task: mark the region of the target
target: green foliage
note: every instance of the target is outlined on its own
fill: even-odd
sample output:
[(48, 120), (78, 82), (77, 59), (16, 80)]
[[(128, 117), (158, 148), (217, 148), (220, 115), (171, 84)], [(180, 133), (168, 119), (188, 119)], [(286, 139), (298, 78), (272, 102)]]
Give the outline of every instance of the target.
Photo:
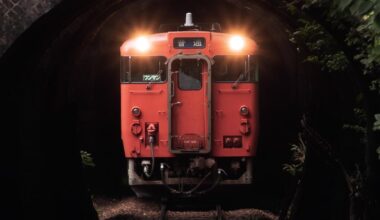
[[(353, 119), (361, 129), (360, 130), (365, 130), (365, 127), (367, 123), (367, 115), (364, 109), (360, 108), (354, 108), (353, 111)], [(351, 126), (346, 126), (349, 127)], [(365, 133), (364, 131), (362, 132)]]
[(325, 56), (323, 62), (327, 68), (328, 71), (331, 72), (343, 72), (347, 70), (349, 63), (349, 62), (346, 57), (342, 51), (337, 51), (337, 52), (333, 54), (329, 54)]
[[(289, 40), (295, 44), (298, 51), (304, 52), (307, 56), (305, 62), (316, 64), (321, 67), (321, 72), (332, 74), (337, 73), (349, 73), (355, 75), (354, 79), (359, 81), (358, 83), (362, 91), (357, 94), (357, 107), (354, 111), (354, 117), (345, 119), (347, 123), (342, 128), (349, 129), (358, 133), (362, 144), (368, 144), (368, 132), (372, 132), (367, 124), (372, 115), (369, 115), (363, 110), (366, 105), (375, 105), (380, 99), (380, 0), (283, 0), (286, 6), (287, 11), (292, 17), (296, 17), (297, 22), (295, 30), (289, 32)], [(373, 126), (373, 131), (377, 132), (380, 128), (379, 121), (375, 115), (376, 121)], [(379, 110), (375, 108), (375, 113)]]
[(350, 124), (345, 124), (343, 125), (343, 129), (349, 130), (353, 131), (358, 134), (360, 139), (359, 139), (361, 144), (366, 144), (367, 142), (367, 127), (366, 129), (367, 121), (367, 115), (363, 108), (354, 108), (353, 111), (353, 117)]
[[(363, 74), (367, 74), (373, 72), (380, 63), (380, 49), (379, 34), (377, 30), (373, 28), (373, 22), (369, 22), (368, 16), (363, 16), (356, 28), (349, 32), (347, 36), (345, 41), (349, 47), (353, 47), (357, 49), (357, 53), (354, 57), (354, 59), (359, 61), (364, 67)], [(369, 14), (373, 16), (373, 13)]]
[(95, 167), (95, 163), (93, 161), (93, 157), (92, 159), (91, 154), (86, 151), (82, 150), (80, 151), (82, 162), (83, 165), (89, 167)]
[(350, 13), (351, 15), (359, 17), (362, 16), (367, 16), (371, 13), (371, 23), (374, 23), (375, 27), (373, 28), (378, 28), (375, 26), (380, 26), (380, 22), (379, 18), (380, 12), (380, 1), (376, 0), (334, 0), (334, 6), (340, 11), (346, 11)]
[(291, 144), (291, 148), (290, 149), (292, 156), (290, 163), (283, 164), (283, 170), (292, 175), (293, 176), (295, 176), (301, 173), (302, 173), (304, 165), (305, 160), (306, 148), (301, 138), (299, 138), (299, 143), (295, 144)]
[[(338, 11), (345, 15), (346, 17), (350, 16), (355, 17), (359, 21), (355, 31), (359, 34), (357, 35), (356, 39), (348, 39), (348, 44), (350, 40), (355, 41), (354, 45), (358, 45), (359, 41), (366, 43), (365, 48), (360, 48), (362, 51), (358, 54), (358, 58), (360, 58), (360, 62), (368, 68), (374, 68), (373, 63), (380, 64), (380, 1), (376, 0), (334, 0), (334, 4)], [(352, 38), (354, 36), (348, 36)]]
[(371, 87), (369, 87), (371, 91), (377, 91), (378, 95), (380, 95), (380, 78), (372, 80), (371, 79), (370, 86)]
[[(321, 66), (322, 71), (333, 72), (344, 72), (347, 70), (349, 63), (348, 59), (341, 49), (341, 45), (345, 44), (349, 47), (354, 49), (356, 54), (349, 54), (349, 56), (358, 61), (364, 66), (362, 74), (366, 74), (373, 73), (380, 65), (380, 1), (376, 0), (296, 0), (290, 1), (284, 0), (287, 10), (290, 15), (298, 17), (298, 28), (290, 34), (290, 41), (299, 45), (303, 45), (309, 55), (304, 61), (317, 64)], [(336, 42), (334, 38), (318, 23), (308, 18), (308, 10), (313, 7), (322, 9), (327, 12), (324, 16), (327, 22), (331, 24), (336, 32), (347, 32), (345, 42)], [(375, 80), (380, 80), (380, 77), (375, 77)]]
[(380, 114), (375, 114), (375, 121), (373, 126), (373, 130), (376, 131), (380, 131)]
[(343, 72), (347, 70), (349, 62), (346, 57), (344, 53), (340, 50), (333, 38), (323, 29), (323, 27), (314, 21), (311, 21), (303, 19), (298, 19), (299, 25), (297, 29), (293, 32), (289, 32), (291, 42), (298, 45), (302, 45), (306, 49), (306, 53), (311, 55), (307, 56), (304, 61), (316, 64), (320, 66), (322, 71), (331, 72)]
[[(364, 188), (366, 181), (373, 181), (378, 173), (365, 172), (377, 164), (372, 159), (380, 158), (380, 148), (378, 140), (375, 136), (380, 130), (380, 117), (378, 104), (380, 99), (380, 0), (283, 0), (289, 16), (296, 19), (295, 28), (289, 32), (289, 39), (302, 54), (307, 56), (305, 62), (316, 64), (321, 68), (321, 73), (328, 74), (340, 73), (340, 76), (352, 77), (359, 89), (356, 95), (356, 107), (350, 116), (342, 115), (345, 122), (343, 128), (354, 132), (344, 132), (340, 134), (345, 144), (361, 151), (358, 155), (353, 155), (349, 147), (343, 146), (333, 153), (340, 157), (346, 157), (345, 163), (341, 163), (342, 167), (346, 166), (351, 172), (346, 172), (353, 174), (348, 179), (349, 184), (356, 201), (352, 200), (352, 208), (357, 201), (367, 199), (373, 204), (377, 200), (369, 199), (374, 190), (369, 187)], [(284, 165), (283, 169), (295, 176), (303, 166), (293, 160), (291, 163)], [(359, 212), (354, 215), (358, 217), (363, 215)], [(373, 125), (369, 124), (373, 119), (373, 115), (375, 119)], [(356, 166), (356, 171), (352, 171), (352, 166)]]
[(365, 134), (366, 132), (366, 128), (362, 126), (355, 124), (344, 124), (343, 127), (345, 129), (349, 129), (354, 131), (358, 133)]

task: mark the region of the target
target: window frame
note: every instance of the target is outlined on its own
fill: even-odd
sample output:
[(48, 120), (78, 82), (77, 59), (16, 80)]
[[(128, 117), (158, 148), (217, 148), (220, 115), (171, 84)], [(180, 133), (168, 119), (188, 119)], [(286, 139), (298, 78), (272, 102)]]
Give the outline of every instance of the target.
[[(245, 55), (241, 55), (247, 57), (243, 60), (248, 61), (246, 60), (250, 61), (247, 63), (248, 70), (249, 68), (248, 80), (242, 81), (237, 82), (240, 83), (257, 83), (259, 80), (259, 71), (258, 60), (257, 56), (249, 54)], [(213, 83), (233, 83), (238, 79), (231, 81), (233, 80), (228, 80), (223, 81), (219, 80), (216, 80), (217, 77), (212, 69), (212, 68), (216, 63), (215, 58), (219, 57), (238, 56), (240, 55), (217, 55), (213, 57), (213, 59), (214, 61), (211, 68), (211, 73), (213, 76)], [(254, 64), (254, 66), (251, 71), (251, 64)]]
[[(163, 84), (167, 83), (168, 73), (168, 58), (164, 56), (121, 56), (120, 59), (120, 83), (123, 84)], [(132, 64), (131, 59), (134, 58), (138, 58), (140, 57), (149, 58), (147, 57), (154, 58), (163, 58), (165, 59), (164, 66), (165, 64), (165, 68), (164, 72), (166, 75), (166, 76), (165, 80), (156, 82), (154, 81), (148, 82), (150, 81), (145, 82), (141, 81), (137, 82), (138, 81), (132, 81), (132, 74), (134, 73), (131, 73)], [(128, 67), (126, 67), (126, 63), (128, 63)], [(127, 81), (123, 81), (123, 79), (127, 79)], [(125, 62), (125, 60), (128, 60), (128, 62)], [(126, 70), (128, 69), (129, 71)]]
[[(181, 79), (180, 72), (178, 69), (178, 75), (177, 80), (178, 78), (177, 88), (181, 90), (182, 91), (195, 91), (202, 90), (203, 86), (203, 67), (201, 61), (202, 60), (196, 59), (185, 59), (186, 60), (197, 60), (195, 61), (200, 62), (200, 68), (199, 66), (200, 70), (199, 74), (200, 76), (200, 87), (195, 89), (187, 89), (181, 88), (181, 82), (180, 77)], [(178, 61), (181, 63), (184, 59), (181, 59)], [(179, 69), (180, 69), (181, 68), (181, 64), (180, 64)]]

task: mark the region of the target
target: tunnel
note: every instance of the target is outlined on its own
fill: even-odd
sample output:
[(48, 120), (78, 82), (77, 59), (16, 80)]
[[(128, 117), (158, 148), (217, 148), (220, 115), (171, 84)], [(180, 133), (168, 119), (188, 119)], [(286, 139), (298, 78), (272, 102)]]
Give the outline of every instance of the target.
[[(343, 109), (353, 105), (354, 86), (350, 79), (343, 76), (333, 76), (321, 75), (315, 67), (304, 62), (305, 55), (298, 52), (297, 45), (290, 43), (288, 31), (294, 29), (294, 21), (282, 13), (273, 5), (264, 1), (239, 1), (235, 0), (215, 1), (197, 1), (153, 0), (125, 1), (94, 0), (90, 1), (63, 1), (31, 25), (12, 45), (1, 58), (0, 65), (8, 95), (5, 121), (9, 133), (6, 137), (8, 156), (6, 160), (7, 169), (6, 176), (17, 182), (17, 193), (10, 198), (22, 211), (11, 213), (21, 219), (35, 217), (41, 219), (53, 216), (59, 219), (96, 219), (96, 213), (91, 204), (90, 193), (112, 194), (130, 193), (123, 185), (123, 176), (126, 170), (120, 134), (119, 48), (124, 41), (139, 31), (157, 32), (160, 24), (183, 24), (185, 12), (193, 12), (194, 22), (220, 22), (223, 32), (238, 30), (255, 40), (259, 46), (260, 73), (259, 94), (260, 130), (259, 146), (254, 170), (256, 182), (251, 192), (252, 204), (262, 208), (269, 207), (279, 210), (292, 183), (280, 167), (290, 158), (289, 145), (296, 141), (302, 115), (309, 114), (312, 125), (333, 143), (340, 141), (338, 132), (341, 126), (344, 115), (350, 114)], [(95, 168), (82, 168), (80, 150), (90, 151), (95, 164)], [(337, 89), (334, 85), (338, 82), (345, 85)]]

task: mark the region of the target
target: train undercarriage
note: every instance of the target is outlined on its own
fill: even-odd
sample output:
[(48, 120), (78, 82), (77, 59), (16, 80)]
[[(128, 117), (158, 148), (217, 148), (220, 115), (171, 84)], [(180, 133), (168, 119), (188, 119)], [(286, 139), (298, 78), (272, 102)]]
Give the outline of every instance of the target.
[(192, 197), (202, 195), (214, 190), (215, 188), (225, 186), (247, 185), (252, 183), (252, 158), (247, 158), (243, 157), (237, 158), (209, 158), (201, 156), (188, 157), (183, 156), (174, 158), (156, 158), (155, 161), (148, 159), (128, 159), (128, 183), (131, 187), (138, 197), (142, 197), (161, 196), (166, 194), (170, 194), (182, 197)]

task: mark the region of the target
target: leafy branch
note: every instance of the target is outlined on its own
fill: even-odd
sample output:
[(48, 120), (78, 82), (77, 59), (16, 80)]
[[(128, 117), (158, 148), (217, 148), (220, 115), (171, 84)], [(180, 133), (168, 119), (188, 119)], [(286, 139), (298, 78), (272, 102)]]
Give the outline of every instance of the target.
[(80, 153), (82, 161), (82, 163), (84, 166), (91, 167), (95, 167), (95, 162), (94, 164), (93, 159), (90, 153), (86, 152), (88, 151), (81, 150)]
[(287, 163), (283, 165), (283, 170), (290, 174), (294, 176), (298, 175), (303, 172), (303, 170), (305, 159), (306, 151), (306, 147), (302, 138), (301, 134), (299, 134), (298, 137), (298, 143), (296, 144), (291, 144), (291, 148), (290, 149), (292, 156), (290, 163)]

